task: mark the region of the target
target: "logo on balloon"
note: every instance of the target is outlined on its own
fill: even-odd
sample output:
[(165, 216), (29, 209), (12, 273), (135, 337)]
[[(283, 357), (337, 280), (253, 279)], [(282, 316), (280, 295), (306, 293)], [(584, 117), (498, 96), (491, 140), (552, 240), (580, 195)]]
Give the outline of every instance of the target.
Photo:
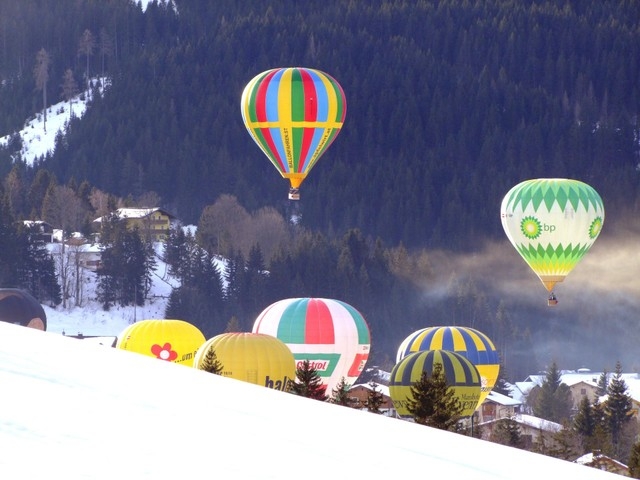
[(158, 344), (154, 344), (151, 348), (151, 353), (159, 359), (167, 361), (174, 361), (178, 355), (176, 351), (172, 350), (171, 344), (167, 342), (162, 347)]
[(589, 228), (589, 236), (591, 239), (595, 239), (599, 234), (602, 228), (603, 222), (602, 217), (598, 217), (594, 219)]
[(296, 369), (301, 369), (305, 360), (308, 360), (309, 364), (309, 368), (316, 370), (321, 377), (330, 377), (333, 373), (337, 365), (341, 355), (339, 354), (294, 354), (296, 361)]

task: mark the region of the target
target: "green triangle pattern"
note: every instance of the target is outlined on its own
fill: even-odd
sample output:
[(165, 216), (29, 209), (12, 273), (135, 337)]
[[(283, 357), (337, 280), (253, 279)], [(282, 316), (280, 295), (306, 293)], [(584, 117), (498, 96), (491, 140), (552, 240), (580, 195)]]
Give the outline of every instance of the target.
[(590, 186), (580, 181), (567, 179), (538, 179), (525, 181), (513, 188), (507, 205), (515, 209), (519, 206), (524, 211), (530, 203), (537, 213), (542, 203), (549, 211), (553, 206), (556, 201), (563, 211), (568, 201), (576, 212), (581, 205), (586, 212), (591, 209), (604, 211), (602, 200), (598, 193)]

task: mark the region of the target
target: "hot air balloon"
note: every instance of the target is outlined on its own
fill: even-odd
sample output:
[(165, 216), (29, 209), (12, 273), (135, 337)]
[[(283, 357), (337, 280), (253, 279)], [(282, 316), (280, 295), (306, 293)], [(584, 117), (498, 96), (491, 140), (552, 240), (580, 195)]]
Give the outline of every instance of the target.
[(557, 304), (557, 299), (553, 291), (555, 283), (562, 282), (591, 247), (600, 233), (604, 220), (604, 209), (602, 200), (598, 193), (590, 186), (577, 180), (567, 179), (543, 178), (523, 181), (512, 188), (505, 196), (501, 205), (501, 216), (502, 224), (507, 236), (516, 249), (539, 278), (550, 294), (548, 304), (553, 305)]
[(254, 322), (253, 332), (271, 335), (283, 341), (292, 352), (296, 361), (296, 368), (299, 368), (304, 360), (308, 360), (312, 368), (316, 370), (327, 388), (328, 395), (336, 387), (343, 377), (348, 384), (353, 384), (363, 370), (369, 355), (370, 347), (370, 334), (368, 326), (364, 318), (355, 308), (344, 302), (338, 300), (318, 298), (293, 298), (278, 301), (264, 309)]
[(457, 353), (473, 363), (481, 376), (481, 391), (478, 406), (484, 401), (496, 383), (500, 368), (500, 360), (498, 352), (489, 337), (477, 330), (467, 327), (453, 327), (437, 326), (420, 329), (408, 336), (401, 344), (397, 352), (396, 363), (400, 362), (403, 358), (413, 352), (435, 350), (445, 350)]
[(411, 386), (420, 380), (423, 372), (431, 375), (437, 363), (441, 364), (448, 386), (454, 391), (454, 395), (460, 402), (463, 408), (460, 416), (464, 417), (472, 415), (477, 407), (481, 388), (480, 375), (476, 367), (468, 360), (457, 353), (444, 350), (431, 350), (411, 353), (394, 366), (390, 376), (389, 389), (390, 395), (397, 413), (404, 418), (412, 416), (407, 407), (407, 400), (411, 398)]
[(246, 85), (241, 98), (241, 108), (243, 121), (250, 135), (284, 178), (290, 181), (289, 199), (298, 201), (300, 185), (321, 156), (335, 139), (343, 125), (346, 112), (346, 102), (344, 93), (337, 81), (326, 73), (314, 69), (297, 67), (295, 68), (279, 68), (266, 71), (256, 76)]
[(193, 367), (194, 358), (198, 348), (207, 340), (198, 328), (186, 321), (171, 319), (150, 319), (137, 322), (127, 327), (119, 336), (115, 348), (132, 351), (163, 360)]
[(0, 321), (16, 324), (45, 331), (47, 321), (45, 312), (41, 304), (30, 294), (24, 290), (12, 288), (0, 288)]
[(208, 340), (197, 351), (193, 367), (200, 368), (208, 351), (213, 350), (217, 359), (222, 365), (223, 369), (221, 375), (278, 390), (286, 390), (289, 381), (295, 380), (295, 362), (293, 354), (284, 342), (272, 336), (258, 333), (223, 333)]

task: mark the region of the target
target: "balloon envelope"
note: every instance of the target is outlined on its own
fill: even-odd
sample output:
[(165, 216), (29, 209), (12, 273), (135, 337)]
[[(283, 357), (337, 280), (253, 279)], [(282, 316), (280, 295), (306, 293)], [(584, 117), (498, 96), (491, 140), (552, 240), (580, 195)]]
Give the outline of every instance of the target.
[(551, 292), (557, 282), (562, 282), (587, 252), (598, 237), (604, 222), (604, 209), (602, 200), (598, 193), (590, 186), (577, 180), (552, 178), (542, 178), (523, 181), (512, 188), (505, 196), (501, 205), (501, 221), (507, 237), (525, 261), (540, 279), (547, 290)]
[(0, 288), (0, 321), (17, 324), (45, 331), (47, 321), (45, 312), (42, 306), (31, 294), (24, 290), (11, 288)]
[(455, 327), (435, 326), (418, 330), (407, 337), (401, 344), (397, 352), (396, 363), (400, 362), (404, 357), (414, 352), (434, 350), (445, 350), (455, 352), (470, 361), (477, 369), (481, 378), (481, 392), (477, 407), (481, 405), (493, 388), (498, 378), (500, 367), (500, 357), (492, 341), (483, 332), (467, 327)]
[(186, 321), (171, 319), (150, 319), (137, 322), (125, 328), (118, 338), (116, 348), (132, 351), (163, 360), (189, 366), (193, 365), (194, 357), (198, 349), (206, 340), (204, 336), (198, 328)]
[(256, 76), (246, 85), (241, 98), (241, 110), (244, 123), (250, 135), (282, 176), (290, 181), (291, 187), (289, 198), (295, 200), (299, 198), (298, 188), (321, 156), (335, 139), (342, 127), (346, 113), (346, 100), (342, 88), (334, 78), (324, 72), (308, 68), (296, 67), (294, 68), (279, 68), (266, 71)]
[(411, 353), (394, 366), (390, 375), (389, 392), (395, 408), (399, 415), (403, 417), (412, 416), (407, 407), (407, 400), (412, 398), (411, 387), (420, 380), (423, 372), (431, 376), (436, 363), (442, 364), (442, 370), (449, 386), (454, 392), (454, 396), (459, 400), (463, 408), (461, 416), (471, 416), (475, 410), (480, 396), (481, 385), (479, 372), (471, 362), (459, 354), (444, 350), (431, 350)]
[(293, 354), (284, 342), (270, 335), (254, 333), (225, 333), (216, 336), (205, 342), (197, 351), (193, 367), (200, 368), (207, 352), (213, 350), (223, 368), (221, 375), (278, 390), (286, 390), (289, 381), (295, 380), (295, 362)]
[(364, 318), (355, 308), (344, 302), (338, 300), (318, 298), (292, 298), (278, 301), (266, 308), (257, 318), (253, 326), (253, 332), (271, 335), (283, 341), (293, 353), (297, 368), (307, 359), (313, 368), (317, 371), (326, 387), (329, 396), (343, 376), (347, 384), (353, 384), (363, 370), (369, 355), (370, 347), (370, 334), (368, 326)]

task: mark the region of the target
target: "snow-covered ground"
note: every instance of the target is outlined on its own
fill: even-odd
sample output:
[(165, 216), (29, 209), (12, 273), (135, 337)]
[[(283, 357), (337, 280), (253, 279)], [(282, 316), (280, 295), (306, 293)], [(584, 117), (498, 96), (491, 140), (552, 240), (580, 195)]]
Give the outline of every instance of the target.
[[(64, 308), (60, 305), (56, 309), (43, 304), (47, 318), (47, 331), (54, 333), (63, 333), (67, 335), (102, 336), (118, 336), (129, 324), (146, 319), (163, 319), (171, 290), (179, 284), (168, 273), (168, 266), (157, 257), (157, 264), (153, 276), (153, 284), (147, 300), (144, 306), (113, 307), (108, 311), (103, 310), (102, 306), (95, 300), (96, 275), (92, 273), (86, 273), (88, 280), (84, 287), (86, 299), (81, 307), (72, 307)], [(159, 243), (156, 247), (156, 253), (161, 254), (162, 249)]]
[(0, 322), (0, 452), (0, 477), (13, 480), (28, 480), (48, 478), (166, 480), (193, 478), (250, 479), (403, 478), (434, 477), (465, 480), (554, 478), (591, 480), (620, 478), (593, 468), (365, 412), (308, 399), (137, 354), (59, 335)]

